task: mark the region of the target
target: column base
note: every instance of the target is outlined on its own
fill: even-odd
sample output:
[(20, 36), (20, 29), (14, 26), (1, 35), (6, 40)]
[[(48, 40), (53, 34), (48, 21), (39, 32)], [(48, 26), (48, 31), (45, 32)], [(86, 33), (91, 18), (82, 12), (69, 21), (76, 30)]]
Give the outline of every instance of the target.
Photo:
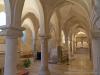
[(100, 75), (100, 72), (94, 72), (94, 75)]
[(43, 70), (45, 69), (41, 69), (39, 73), (39, 75), (50, 75), (50, 73), (48, 69)]

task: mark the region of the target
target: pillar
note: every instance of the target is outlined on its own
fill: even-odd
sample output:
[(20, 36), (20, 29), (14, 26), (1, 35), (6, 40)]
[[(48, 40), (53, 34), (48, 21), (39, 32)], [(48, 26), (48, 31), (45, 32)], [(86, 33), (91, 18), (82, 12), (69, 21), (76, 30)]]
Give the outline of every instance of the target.
[(48, 66), (48, 36), (40, 36), (41, 40), (41, 63), (39, 75), (50, 75), (49, 69)]
[(94, 72), (95, 74), (93, 75), (100, 75), (100, 37), (92, 40), (92, 45), (93, 57), (93, 64), (94, 68), (93, 66)]
[(58, 59), (58, 63), (61, 63), (62, 61), (62, 50), (61, 39), (62, 41), (61, 37), (61, 33), (60, 31), (59, 36), (57, 42), (57, 53)]
[(37, 59), (37, 43), (38, 37), (38, 33), (36, 31), (35, 38), (33, 35), (33, 42), (32, 49), (34, 61)]
[(58, 63), (61, 63), (62, 61), (62, 49), (61, 42), (61, 38), (59, 36), (59, 39), (57, 41), (57, 55)]
[(72, 37), (68, 38), (70, 39), (70, 44), (69, 55), (69, 59), (72, 59), (73, 50), (73, 46), (72, 42), (73, 44)]
[(72, 38), (72, 51), (71, 49), (72, 53), (71, 51), (71, 57), (75, 56), (74, 55), (75, 48), (74, 43), (74, 36), (72, 36), (71, 40)]
[(17, 71), (16, 64), (17, 66), (17, 57), (18, 43), (18, 37), (21, 37), (22, 36), (22, 32), (23, 28), (19, 28), (9, 27), (4, 26), (0, 27), (0, 29), (4, 30), (1, 32), (0, 33), (1, 36), (6, 36), (6, 43), (5, 48), (6, 46), (5, 53), (5, 60), (4, 71), (4, 75), (16, 75)]
[(17, 62), (16, 64), (17, 60), (17, 51), (18, 47), (17, 49), (18, 44), (18, 40), (14, 38), (7, 38), (6, 36), (6, 44), (5, 57), (5, 62), (4, 71), (4, 75), (16, 75), (17, 71), (16, 70), (16, 66)]
[(58, 45), (60, 46), (57, 46), (57, 50), (58, 58), (58, 63), (62, 63), (62, 46)]
[(68, 36), (66, 36), (65, 41), (66, 46), (67, 50), (66, 59), (67, 59), (67, 63), (69, 66), (69, 43)]
[(76, 44), (74, 40), (73, 42), (73, 46), (74, 52), (73, 50), (73, 55), (75, 55), (76, 48)]
[(95, 10), (94, 8), (95, 12), (95, 20), (94, 18), (95, 21), (93, 29), (94, 32), (93, 35), (94, 36), (92, 40), (92, 46), (93, 60), (93, 64), (94, 68), (93, 66), (94, 70), (94, 75), (100, 75), (100, 25), (99, 27), (100, 21), (99, 17), (100, 15), (100, 0), (95, 0), (94, 4), (95, 2)]
[(69, 54), (69, 58), (70, 60), (73, 59), (75, 49), (74, 42), (74, 38), (75, 38), (74, 34), (70, 34), (69, 37), (70, 43)]
[(37, 41), (39, 39), (36, 38), (34, 39), (32, 40), (34, 40), (33, 47), (33, 54), (34, 62), (37, 58), (37, 47), (36, 49)]
[(89, 47), (88, 47), (90, 54), (90, 60), (93, 61), (92, 50), (91, 46), (92, 48), (92, 41), (91, 43), (89, 39), (88, 44)]
[(100, 75), (100, 32), (95, 32), (93, 33), (92, 44), (92, 51), (93, 63), (94, 75)]

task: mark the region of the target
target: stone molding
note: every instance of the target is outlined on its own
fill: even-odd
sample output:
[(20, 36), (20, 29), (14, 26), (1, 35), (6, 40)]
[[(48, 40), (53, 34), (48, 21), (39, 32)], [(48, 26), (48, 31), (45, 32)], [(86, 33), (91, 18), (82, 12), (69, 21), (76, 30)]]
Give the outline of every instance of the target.
[(0, 29), (3, 31), (0, 32), (0, 36), (7, 36), (9, 38), (17, 38), (22, 36), (24, 34), (21, 32), (25, 30), (25, 28), (21, 27), (20, 28), (14, 27), (1, 26), (0, 25)]
[(51, 38), (50, 35), (40, 35), (41, 40), (42, 38), (46, 39), (50, 39)]
[(99, 31), (97, 32), (93, 32), (93, 38), (98, 39), (100, 39), (100, 32)]

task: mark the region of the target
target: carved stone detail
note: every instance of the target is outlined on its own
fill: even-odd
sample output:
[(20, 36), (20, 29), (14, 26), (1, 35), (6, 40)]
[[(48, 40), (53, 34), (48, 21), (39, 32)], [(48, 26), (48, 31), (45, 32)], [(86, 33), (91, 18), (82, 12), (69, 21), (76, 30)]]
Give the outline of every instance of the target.
[(0, 29), (3, 31), (0, 32), (0, 36), (6, 36), (10, 38), (14, 38), (21, 37), (23, 35), (22, 32), (22, 31), (26, 29), (22, 27), (18, 28), (12, 27), (3, 26), (0, 26)]

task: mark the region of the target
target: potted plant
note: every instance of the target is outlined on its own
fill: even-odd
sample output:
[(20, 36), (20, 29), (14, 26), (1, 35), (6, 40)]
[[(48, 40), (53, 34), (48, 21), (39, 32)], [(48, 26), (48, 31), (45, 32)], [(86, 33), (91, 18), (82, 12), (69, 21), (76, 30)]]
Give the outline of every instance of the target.
[(29, 58), (27, 59), (25, 59), (23, 64), (24, 68), (29, 68), (31, 64), (31, 62)]
[(29, 75), (29, 70), (28, 70), (31, 64), (31, 60), (28, 58), (24, 60), (23, 63), (23, 68), (20, 73), (19, 75)]

